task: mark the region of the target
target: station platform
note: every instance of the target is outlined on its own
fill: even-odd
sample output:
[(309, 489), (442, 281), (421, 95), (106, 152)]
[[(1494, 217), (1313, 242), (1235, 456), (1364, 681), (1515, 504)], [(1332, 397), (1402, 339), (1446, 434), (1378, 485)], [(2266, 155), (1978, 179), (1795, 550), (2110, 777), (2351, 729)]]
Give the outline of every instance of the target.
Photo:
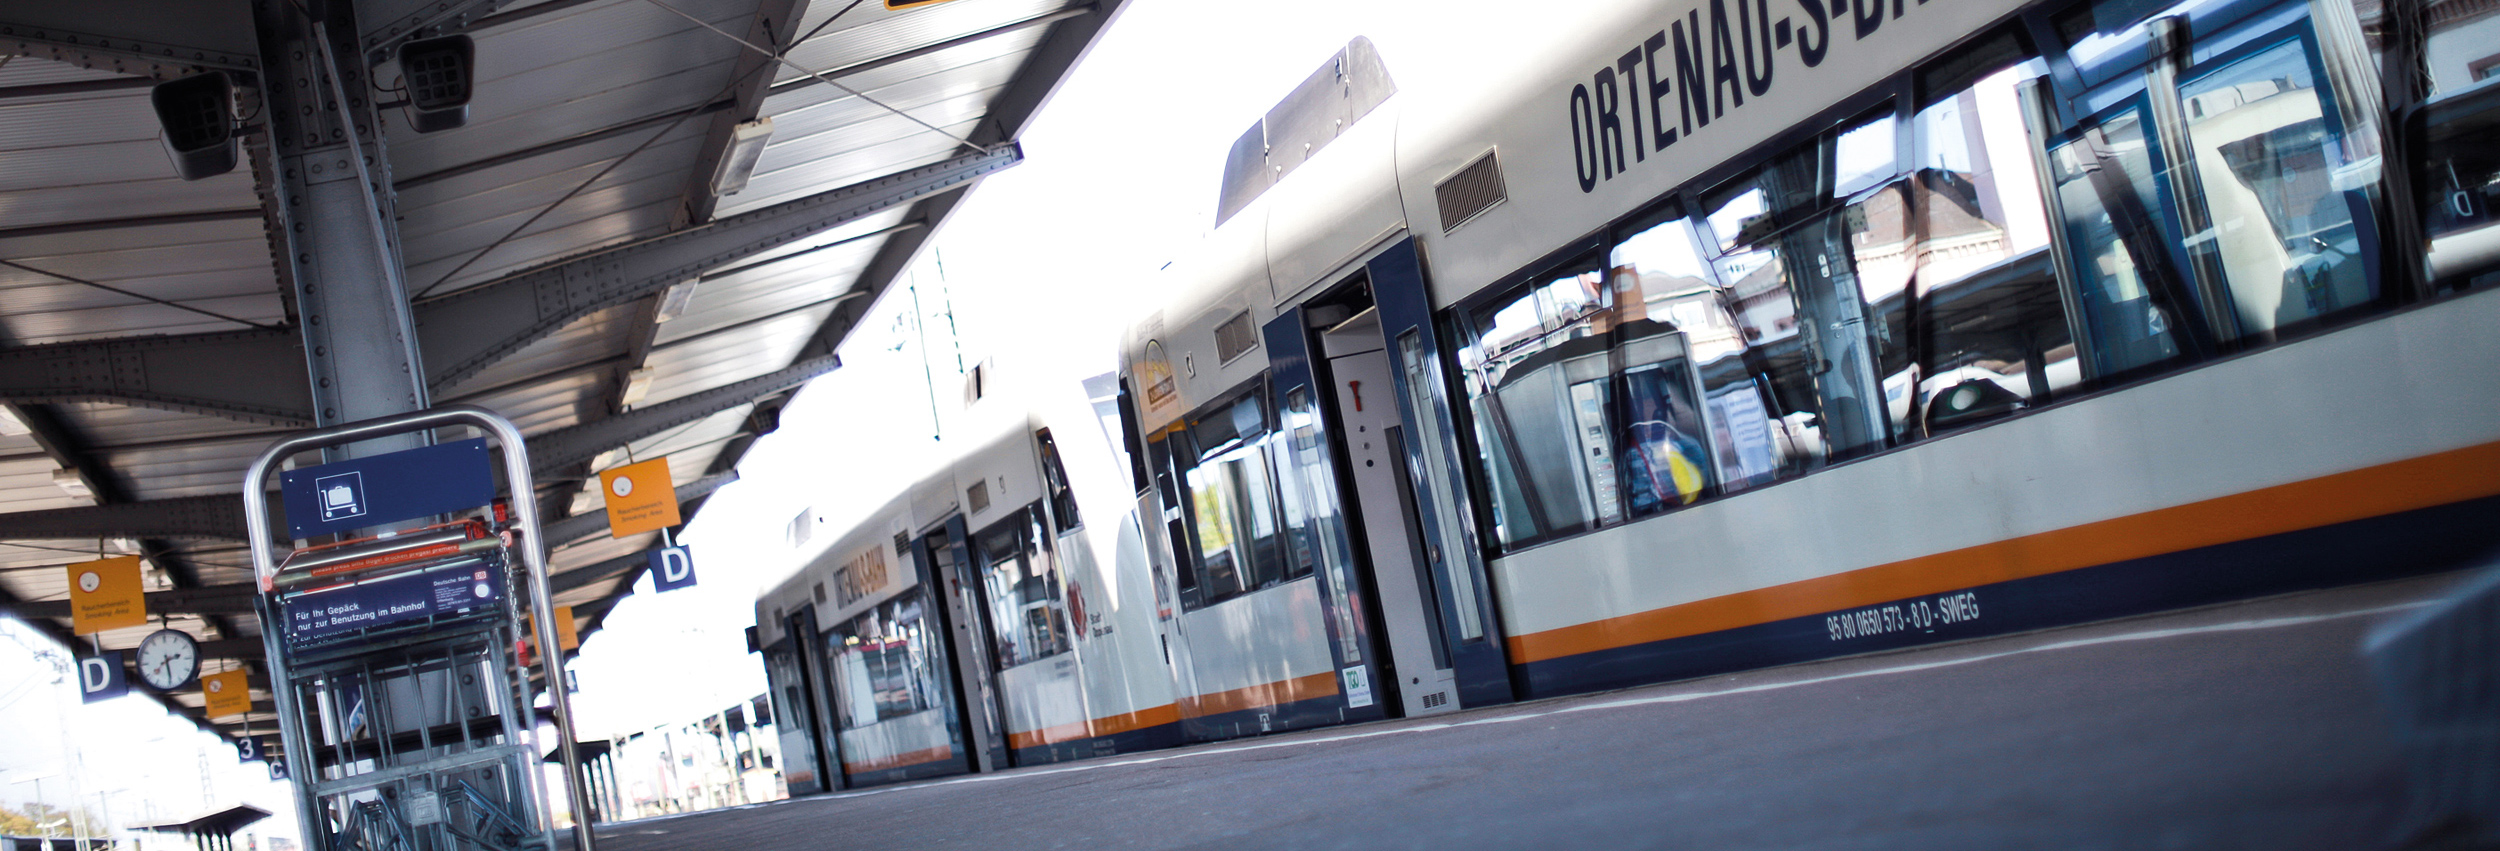
[(2427, 601), (2463, 577), (2449, 574), (1418, 719), (1383, 722), (605, 825), (598, 846), (608, 851), (705, 847), (759, 849), (879, 848), (1292, 849), (1616, 848), (1810, 849), (2205, 848), (2324, 849), (2389, 848), (2404, 803), (2403, 764), (2358, 648), (2371, 624)]

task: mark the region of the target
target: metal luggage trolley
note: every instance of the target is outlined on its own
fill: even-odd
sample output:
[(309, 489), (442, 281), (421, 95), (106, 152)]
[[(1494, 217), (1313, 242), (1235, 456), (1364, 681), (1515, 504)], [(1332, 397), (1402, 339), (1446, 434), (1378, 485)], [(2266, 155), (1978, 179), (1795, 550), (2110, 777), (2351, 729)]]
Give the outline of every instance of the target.
[[(558, 648), (544, 550), (523, 437), (508, 421), (480, 407), (446, 407), (298, 433), (266, 449), (246, 473), (244, 488), (266, 657), (303, 836), (314, 851), (455, 851), (557, 848), (536, 739), (533, 689), (516, 645), (525, 632), (513, 580), (525, 579), (539, 649)], [(456, 426), (472, 427), (485, 436), (287, 472), (287, 491), (309, 502), (343, 541), (299, 547), (279, 558), (274, 552), (266, 482), (283, 462), (309, 451)], [(373, 527), (419, 520), (365, 509), (395, 484), (385, 467), (314, 479), (316, 472), (358, 464), (397, 465), (405, 482), (449, 472), (486, 497), (480, 505), (430, 506), (423, 518), (433, 524), (356, 538)], [(557, 728), (568, 799), (581, 826), (572, 831), (574, 849), (592, 851), (592, 841), (560, 651), (538, 653)], [(503, 499), (496, 500), (488, 438), (503, 461)]]

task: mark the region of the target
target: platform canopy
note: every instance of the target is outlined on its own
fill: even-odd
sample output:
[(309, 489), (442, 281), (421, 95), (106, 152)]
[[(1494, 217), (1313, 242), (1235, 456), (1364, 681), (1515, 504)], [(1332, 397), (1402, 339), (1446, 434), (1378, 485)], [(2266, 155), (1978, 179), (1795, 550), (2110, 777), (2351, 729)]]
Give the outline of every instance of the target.
[[(553, 555), (555, 596), (590, 632), (631, 586), (656, 535), (613, 539), (583, 483), (603, 466), (666, 455), (687, 508), (697, 511), (800, 382), (838, 367), (834, 348), (982, 177), (1019, 162), (1018, 134), (1119, 11), (1124, 0), (335, 0), (351, 4), (369, 84), (388, 161), (370, 166), (389, 187), (430, 401), (484, 405), (517, 422), (528, 435)], [(157, 698), (226, 735), (275, 729), (250, 593), (240, 486), (246, 464), (280, 435), (317, 420), (280, 198), (285, 196), (264, 113), (271, 33), (256, 29), (255, 7), (289, 0), (85, 0), (0, 7), (0, 606), (84, 652), (90, 641), (70, 635), (65, 565), (107, 554), (143, 557), (151, 611), (202, 639), (207, 656), (253, 666), (254, 712), (209, 723), (197, 691)], [(239, 167), (201, 180), (178, 178), (151, 103), (151, 86), (211, 71), (235, 81), (244, 137)], [(465, 126), (417, 133), (397, 46), (455, 34), (474, 43), (473, 93)], [(101, 647), (128, 650), (159, 624), (103, 632)]]

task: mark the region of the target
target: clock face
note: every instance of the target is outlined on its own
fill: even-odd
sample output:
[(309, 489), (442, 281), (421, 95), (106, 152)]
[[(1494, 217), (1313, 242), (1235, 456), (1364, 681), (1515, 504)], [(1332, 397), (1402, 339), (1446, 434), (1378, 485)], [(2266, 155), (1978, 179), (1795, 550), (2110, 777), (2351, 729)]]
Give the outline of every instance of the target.
[(170, 691), (182, 688), (196, 680), (200, 664), (200, 654), (196, 640), (186, 633), (166, 628), (150, 635), (139, 644), (136, 660), (142, 680), (160, 691)]

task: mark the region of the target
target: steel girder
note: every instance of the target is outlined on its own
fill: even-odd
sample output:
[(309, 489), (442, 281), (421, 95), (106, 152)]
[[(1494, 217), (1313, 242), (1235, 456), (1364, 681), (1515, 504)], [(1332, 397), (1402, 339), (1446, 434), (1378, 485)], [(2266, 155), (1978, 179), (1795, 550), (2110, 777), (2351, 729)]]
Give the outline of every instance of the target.
[[(157, 614), (248, 615), (254, 614), (255, 587), (250, 583), (227, 584), (144, 592), (148, 613)], [(68, 618), (72, 615), (69, 599), (18, 602), (10, 604), (21, 619), (42, 618)]]
[(236, 495), (206, 495), (0, 514), (0, 540), (123, 538), (201, 540), (246, 540), (245, 504)]
[(569, 467), (587, 462), (602, 452), (626, 445), (630, 441), (686, 424), (790, 388), (840, 367), (840, 357), (831, 355), (807, 360), (776, 372), (664, 402), (640, 407), (611, 417), (550, 432), (528, 439), (532, 471), (542, 480)]
[(0, 16), (0, 52), (40, 57), (85, 67), (163, 80), (208, 70), (224, 70), (256, 75), (260, 65), (249, 0), (192, 0), (172, 3), (143, 0), (81, 0), (77, 2), (18, 3)]
[(281, 329), (110, 338), (0, 349), (0, 399), (22, 403), (104, 401), (283, 426), (310, 427), (314, 420), (301, 338), (293, 331)]
[[(213, 495), (155, 500), (109, 505), (0, 514), (0, 540), (35, 540), (80, 539), (98, 537), (233, 540), (247, 540), (242, 501), (236, 495)], [(604, 527), (605, 515), (590, 513), (549, 522), (546, 536), (552, 545), (585, 538)], [(707, 476), (677, 488), (680, 503), (688, 502), (738, 478), (735, 471)]]
[[(1021, 150), (1010, 145), (765, 208), (635, 245), (561, 262), (416, 305), (415, 316), (433, 390), (439, 390), (592, 312), (654, 294), (670, 285), (883, 210), (957, 187), (1020, 161)], [(294, 328), (102, 339), (0, 349), (0, 399), (27, 402), (106, 401), (292, 427), (309, 426), (316, 419), (302, 339)]]
[(546, 265), (494, 282), (417, 303), (415, 313), (430, 385), (437, 392), (481, 371), (498, 360), (588, 314), (651, 295), (710, 270), (769, 251), (888, 208), (959, 186), (1018, 163), (1023, 155), (1016, 145), (1001, 145), (989, 153), (970, 154), (701, 225), (658, 238)]

